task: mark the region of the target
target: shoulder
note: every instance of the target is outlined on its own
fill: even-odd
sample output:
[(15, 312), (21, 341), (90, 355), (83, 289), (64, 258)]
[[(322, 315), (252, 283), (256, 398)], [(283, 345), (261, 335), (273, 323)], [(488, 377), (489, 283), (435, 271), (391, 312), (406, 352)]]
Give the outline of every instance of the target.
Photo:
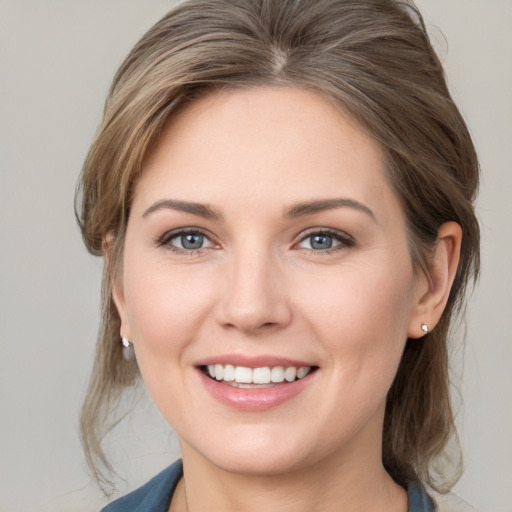
[(408, 512), (434, 512), (436, 509), (433, 501), (424, 489), (419, 483), (414, 482), (410, 482), (407, 489), (409, 506)]
[(409, 512), (478, 512), (477, 510), (460, 498), (453, 494), (439, 495), (429, 496), (421, 484), (413, 482), (408, 485)]
[(114, 501), (102, 509), (101, 512), (125, 512), (128, 510), (131, 512), (167, 512), (174, 490), (183, 473), (182, 461), (179, 460), (158, 474), (145, 484), (132, 492)]

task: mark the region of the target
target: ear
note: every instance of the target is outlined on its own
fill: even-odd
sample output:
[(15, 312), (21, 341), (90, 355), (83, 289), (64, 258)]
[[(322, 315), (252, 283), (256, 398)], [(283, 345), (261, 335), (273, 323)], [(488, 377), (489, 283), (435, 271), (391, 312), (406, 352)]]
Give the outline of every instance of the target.
[(430, 332), (437, 325), (445, 308), (456, 273), (460, 257), (460, 251), (462, 239), (462, 231), (460, 225), (454, 222), (447, 222), (440, 227), (433, 255), (429, 263), (429, 275), (422, 274), (418, 278), (415, 295), (408, 328), (408, 338), (420, 338), (425, 334), (422, 330), (422, 324), (426, 325)]
[(110, 282), (110, 286), (113, 300), (120, 318), (121, 325), (120, 330), (120, 337), (132, 341), (131, 332), (129, 324), (122, 280), (122, 274), (123, 273), (112, 267), (112, 249), (113, 237), (110, 233), (103, 239), (102, 246), (104, 263)]

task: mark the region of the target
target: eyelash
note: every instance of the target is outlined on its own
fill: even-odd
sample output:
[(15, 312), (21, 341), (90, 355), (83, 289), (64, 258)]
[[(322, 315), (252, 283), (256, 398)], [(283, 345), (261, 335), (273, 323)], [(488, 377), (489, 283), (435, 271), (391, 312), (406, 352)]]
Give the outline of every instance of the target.
[[(316, 235), (327, 236), (332, 238), (340, 244), (324, 250), (302, 248), (310, 254), (330, 254), (355, 246), (355, 241), (350, 235), (341, 233), (330, 229), (315, 229), (309, 231), (297, 238), (293, 244), (294, 246)], [(192, 255), (203, 253), (208, 248), (203, 247), (198, 249), (184, 249), (171, 245), (172, 240), (182, 236), (191, 235), (200, 235), (211, 241), (207, 233), (198, 228), (192, 228), (188, 229), (182, 229), (175, 231), (167, 232), (157, 240), (157, 247), (165, 247), (174, 252), (179, 254)]]
[(188, 229), (181, 229), (176, 231), (166, 232), (157, 242), (157, 246), (161, 247), (165, 247), (174, 252), (179, 254), (192, 255), (201, 253), (207, 248), (191, 249), (184, 249), (174, 246), (170, 244), (171, 240), (182, 236), (191, 235), (201, 235), (210, 240), (209, 236), (202, 230), (198, 228), (190, 228)]
[(323, 250), (307, 249), (302, 249), (312, 254), (324, 254), (322, 255), (335, 253), (354, 246), (356, 241), (348, 234), (328, 229), (313, 229), (300, 236), (294, 244), (294, 246), (316, 235), (331, 237), (339, 243), (337, 246)]

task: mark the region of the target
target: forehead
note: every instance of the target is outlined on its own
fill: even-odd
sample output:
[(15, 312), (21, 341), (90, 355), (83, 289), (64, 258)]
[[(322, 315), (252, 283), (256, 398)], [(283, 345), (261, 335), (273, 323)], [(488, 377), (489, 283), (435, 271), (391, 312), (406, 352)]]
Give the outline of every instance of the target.
[(242, 201), (287, 202), (349, 195), (362, 202), (373, 202), (391, 192), (386, 182), (384, 154), (380, 147), (357, 123), (332, 101), (312, 91), (295, 88), (275, 87), (227, 90), (212, 93), (194, 102), (169, 119), (158, 142), (146, 160), (141, 178), (136, 189), (135, 200), (149, 201), (165, 195), (178, 199), (205, 202), (225, 202), (228, 197), (230, 205), (235, 205), (239, 197)]

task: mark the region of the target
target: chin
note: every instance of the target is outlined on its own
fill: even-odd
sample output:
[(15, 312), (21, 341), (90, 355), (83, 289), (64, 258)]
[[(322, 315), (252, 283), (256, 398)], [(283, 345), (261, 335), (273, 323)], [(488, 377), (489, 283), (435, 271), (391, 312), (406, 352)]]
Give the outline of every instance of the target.
[(258, 450), (257, 454), (245, 454), (242, 456), (235, 454), (229, 455), (225, 454), (211, 459), (210, 462), (221, 469), (227, 472), (241, 475), (266, 477), (286, 474), (303, 468), (307, 466), (307, 462), (303, 460), (303, 455), (287, 453), (273, 453), (269, 455), (265, 450)]
[(297, 432), (295, 436), (290, 436), (284, 427), (279, 427), (279, 432), (272, 429), (264, 434), (255, 432), (240, 432), (236, 435), (231, 434), (224, 436), (220, 439), (211, 439), (208, 445), (201, 444), (197, 446), (182, 444), (184, 456), (190, 451), (195, 452), (196, 456), (206, 459), (209, 463), (227, 472), (241, 475), (262, 476), (270, 476), (284, 474), (303, 469), (315, 463), (314, 459), (318, 457), (318, 450), (313, 452), (305, 446), (304, 439), (308, 437)]

